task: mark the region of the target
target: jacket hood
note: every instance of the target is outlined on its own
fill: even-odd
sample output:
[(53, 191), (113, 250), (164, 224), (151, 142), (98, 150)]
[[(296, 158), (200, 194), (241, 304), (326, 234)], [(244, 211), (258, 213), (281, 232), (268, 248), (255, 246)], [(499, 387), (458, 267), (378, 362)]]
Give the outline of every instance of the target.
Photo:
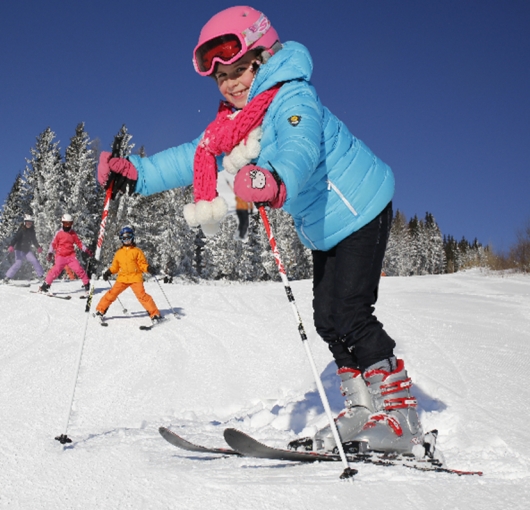
[(312, 59), (308, 50), (304, 45), (291, 41), (283, 44), (282, 49), (275, 54), (268, 60), (266, 64), (261, 65), (254, 80), (249, 96), (249, 101), (258, 94), (270, 88), (278, 83), (296, 80), (300, 80), (309, 81), (312, 75), (313, 65)]

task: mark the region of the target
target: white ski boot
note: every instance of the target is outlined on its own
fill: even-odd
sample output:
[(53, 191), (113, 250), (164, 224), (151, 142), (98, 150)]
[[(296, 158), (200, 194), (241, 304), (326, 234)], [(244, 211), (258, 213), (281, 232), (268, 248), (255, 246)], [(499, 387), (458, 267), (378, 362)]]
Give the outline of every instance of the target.
[[(337, 373), (341, 379), (341, 393), (346, 398), (345, 403), (345, 409), (339, 414), (335, 420), (339, 435), (343, 444), (352, 440), (360, 433), (370, 417), (375, 411), (370, 394), (360, 371), (352, 368), (340, 368)], [(313, 450), (317, 451), (321, 450), (332, 451), (336, 448), (336, 443), (329, 425), (317, 432), (313, 441)]]
[(392, 358), (373, 365), (366, 370), (363, 375), (372, 398), (373, 406), (375, 413), (370, 416), (360, 433), (352, 440), (364, 443), (368, 450), (411, 454), (418, 456), (423, 456), (425, 452), (424, 444), (424, 437), (417, 411), (417, 400), (409, 393), (412, 383), (406, 372), (403, 360)]

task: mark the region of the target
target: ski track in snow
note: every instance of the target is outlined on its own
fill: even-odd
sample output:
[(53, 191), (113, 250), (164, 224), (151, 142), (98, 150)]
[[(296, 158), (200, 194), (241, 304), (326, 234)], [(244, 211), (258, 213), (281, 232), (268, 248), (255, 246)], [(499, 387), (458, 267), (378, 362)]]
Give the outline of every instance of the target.
[[(234, 284), (219, 282), (194, 285), (176, 282), (162, 287), (173, 307), (184, 315), (177, 321), (155, 281), (145, 285), (168, 320), (150, 332), (137, 329), (150, 320), (129, 290), (119, 297), (128, 314), (117, 301), (109, 311), (109, 327), (103, 329), (92, 316), (88, 317), (87, 331), (68, 432), (74, 443), (63, 446), (53, 439), (64, 427), (78, 350), (86, 320), (85, 301), (74, 298), (80, 282), (54, 282), (53, 291), (72, 293), (72, 301), (46, 299), (23, 288), (0, 286), (0, 301), (4, 308), (0, 357), (0, 385), (2, 389), (2, 460), (0, 474), (0, 508), (63, 509), (109, 508), (122, 509), (248, 509), (388, 508), (471, 509), (526, 509), (530, 500), (530, 434), (526, 425), (526, 405), (530, 400), (527, 365), (530, 352), (530, 278), (518, 275), (506, 276), (471, 271), (453, 275), (382, 279), (376, 314), (397, 344), (396, 354), (403, 358), (415, 385), (424, 429), (438, 428), (439, 444), (449, 467), (484, 471), (484, 477), (464, 477), (366, 465), (354, 465), (359, 471), (352, 484), (339, 481), (342, 463), (303, 464), (193, 453), (179, 450), (160, 438), (157, 427), (164, 425), (199, 445), (224, 446), (223, 429), (235, 427), (270, 445), (281, 447), (300, 435), (310, 435), (327, 421), (282, 283)], [(311, 281), (290, 282), (332, 410), (339, 413), (343, 402), (331, 356), (312, 326)], [(108, 285), (97, 281), (92, 311)]]

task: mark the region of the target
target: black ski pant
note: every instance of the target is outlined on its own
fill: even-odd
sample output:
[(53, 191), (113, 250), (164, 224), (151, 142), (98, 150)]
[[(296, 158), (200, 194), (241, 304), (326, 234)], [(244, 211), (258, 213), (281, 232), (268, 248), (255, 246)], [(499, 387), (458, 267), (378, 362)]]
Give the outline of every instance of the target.
[(371, 365), (393, 355), (395, 341), (384, 331), (383, 326), (374, 315), (374, 306), (377, 300), (379, 284), (384, 256), (392, 219), (392, 202), (372, 221), (346, 238), (329, 251), (313, 251), (314, 274), (313, 281), (313, 298), (314, 322), (318, 333), (327, 343), (339, 368), (348, 367), (364, 370)]
[(238, 224), (239, 236), (242, 240), (243, 239), (245, 238), (249, 224), (249, 212), (248, 210), (236, 209), (236, 213), (238, 217), (238, 221), (239, 225)]

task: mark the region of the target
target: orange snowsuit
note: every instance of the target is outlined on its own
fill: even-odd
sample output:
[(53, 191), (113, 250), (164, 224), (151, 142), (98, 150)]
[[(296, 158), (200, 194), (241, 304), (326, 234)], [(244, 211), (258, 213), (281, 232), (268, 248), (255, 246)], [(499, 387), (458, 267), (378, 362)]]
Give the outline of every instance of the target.
[(70, 280), (75, 280), (77, 277), (70, 267), (67, 264), (64, 268), (64, 273), (65, 271)]
[(242, 199), (236, 195), (235, 197), (236, 203), (236, 210), (245, 210), (251, 212), (253, 209), (253, 203), (251, 202), (247, 202)]
[(109, 269), (112, 274), (118, 273), (117, 281), (111, 289), (102, 297), (97, 306), (96, 310), (104, 314), (109, 307), (126, 288), (131, 287), (140, 304), (144, 307), (151, 317), (160, 313), (152, 297), (145, 292), (143, 280), (143, 273), (148, 271), (148, 263), (142, 250), (132, 243), (130, 246), (125, 245), (118, 249), (115, 255), (112, 263)]

